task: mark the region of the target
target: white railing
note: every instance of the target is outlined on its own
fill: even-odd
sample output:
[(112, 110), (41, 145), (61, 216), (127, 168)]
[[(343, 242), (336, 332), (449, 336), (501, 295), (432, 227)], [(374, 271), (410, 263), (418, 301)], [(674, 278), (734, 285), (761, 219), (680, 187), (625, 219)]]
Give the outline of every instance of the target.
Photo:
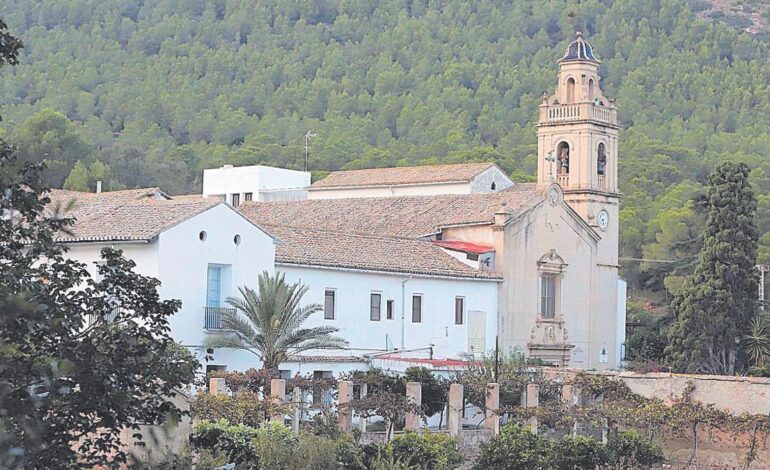
[(615, 109), (596, 105), (592, 103), (580, 103), (576, 104), (559, 104), (542, 108), (540, 122), (543, 123), (550, 123), (583, 120), (593, 120), (613, 124), (617, 124), (617, 115)]
[(605, 175), (598, 175), (598, 187), (601, 189), (606, 189), (606, 180)]
[(558, 184), (562, 187), (567, 187), (569, 183), (569, 175), (567, 174), (561, 174), (557, 176), (557, 178)]

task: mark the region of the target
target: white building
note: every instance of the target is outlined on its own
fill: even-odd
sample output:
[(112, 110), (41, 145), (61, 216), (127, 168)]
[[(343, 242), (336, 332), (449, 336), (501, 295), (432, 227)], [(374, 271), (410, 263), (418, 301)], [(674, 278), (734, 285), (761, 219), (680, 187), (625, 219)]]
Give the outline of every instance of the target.
[[(179, 299), (182, 303), (181, 309), (170, 319), (171, 334), (175, 340), (188, 347), (201, 361), (205, 355), (204, 341), (208, 331), (218, 329), (221, 309), (227, 308), (225, 298), (236, 294), (239, 286), (255, 286), (258, 274), (263, 271), (274, 272), (275, 239), (245, 218), (228, 204), (216, 199), (204, 199), (199, 196), (172, 198), (156, 188), (95, 193), (54, 190), (50, 195), (53, 203), (75, 201), (75, 206), (70, 215), (77, 220), (70, 234), (62, 234), (58, 240), (69, 247), (67, 256), (85, 264), (93, 277), (98, 279), (97, 266), (102, 248), (109, 247), (122, 250), (125, 256), (135, 262), (137, 272), (161, 280), (159, 292), (162, 299)], [(248, 351), (216, 350), (213, 355), (215, 364), (224, 363), (242, 369), (259, 365), (259, 360)]]
[(468, 163), (459, 164), (336, 171), (311, 185), (308, 192), (308, 199), (325, 199), (402, 196), (418, 195), (486, 193), (504, 190), (511, 187), (513, 183), (508, 176), (493, 163)]
[(214, 196), (224, 199), (236, 208), (243, 201), (261, 201), (298, 200), (307, 198), (307, 189), (310, 184), (311, 176), (309, 172), (290, 170), (259, 165), (236, 167), (225, 165), (221, 168), (204, 170), (203, 181), (203, 196)]

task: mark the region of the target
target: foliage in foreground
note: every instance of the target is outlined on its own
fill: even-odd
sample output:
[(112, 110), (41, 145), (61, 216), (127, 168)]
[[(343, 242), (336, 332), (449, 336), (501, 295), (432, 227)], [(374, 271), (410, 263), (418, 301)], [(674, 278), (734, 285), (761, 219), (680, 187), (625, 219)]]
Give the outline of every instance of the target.
[[(179, 419), (181, 412), (173, 402), (173, 396), (193, 381), (199, 365), (187, 350), (177, 345), (170, 336), (169, 319), (181, 305), (177, 300), (162, 301), (158, 293), (159, 280), (134, 273), (135, 264), (116, 250), (105, 247), (98, 270), (101, 280), (97, 281), (90, 276), (85, 265), (64, 257), (65, 248), (54, 241), (72, 225), (59, 208), (45, 207), (49, 202), (39, 178), (39, 167), (26, 164), (19, 166), (15, 160), (14, 149), (0, 140), (0, 213), (11, 217), (0, 217), (0, 343), (0, 467), (53, 468), (72, 463), (114, 465), (127, 461), (127, 456), (120, 444), (119, 435), (124, 428), (137, 432), (140, 424), (158, 424)], [(133, 434), (141, 443), (141, 435)]]
[(279, 423), (264, 423), (258, 428), (241, 425), (233, 425), (225, 420), (213, 422), (204, 420), (196, 425), (189, 441), (196, 451), (225, 457), (225, 461), (235, 463), (238, 470), (276, 469), (317, 470), (337, 469), (346, 470), (364, 470), (363, 453), (350, 435), (336, 433), (332, 435), (318, 434), (312, 432), (303, 432), (298, 435)]
[(580, 436), (566, 436), (554, 442), (534, 434), (527, 428), (514, 424), (510, 424), (503, 427), (500, 435), (482, 445), (480, 453), (473, 470), (487, 470), (491, 469), (502, 470), (566, 470), (604, 468), (648, 468), (664, 461), (663, 454), (659, 448), (651, 444), (635, 433), (630, 431), (619, 433), (608, 441), (607, 445), (603, 445), (592, 437)]
[(389, 443), (366, 446), (364, 450), (367, 457), (367, 468), (375, 468), (385, 466), (396, 466), (400, 468), (432, 470), (451, 470), (463, 463), (463, 458), (458, 450), (456, 440), (446, 435), (428, 432), (420, 433), (408, 432), (397, 436)]

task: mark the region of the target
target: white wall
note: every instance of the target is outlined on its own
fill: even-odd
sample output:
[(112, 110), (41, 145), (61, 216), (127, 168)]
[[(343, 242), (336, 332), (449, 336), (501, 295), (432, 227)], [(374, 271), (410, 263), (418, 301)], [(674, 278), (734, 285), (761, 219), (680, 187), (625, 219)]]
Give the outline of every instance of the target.
[[(406, 349), (425, 347), (434, 344), (434, 358), (458, 357), (468, 351), (468, 312), (473, 310), (486, 312), (486, 349), (493, 347), (497, 328), (497, 282), (434, 278), (412, 277), (381, 273), (373, 273), (283, 265), (278, 265), (276, 269), (285, 273), (289, 282), (300, 282), (311, 287), (303, 300), (309, 303), (324, 304), (324, 293), (326, 289), (336, 289), (336, 311), (334, 320), (324, 320), (323, 312), (318, 312), (308, 321), (307, 326), (329, 325), (341, 329), (340, 334), (350, 342), (349, 347), (365, 350), (384, 350), (388, 347), (401, 348), (402, 328), (402, 281), (408, 280), (403, 287), (406, 301), (404, 331), (404, 345)], [(370, 321), (370, 295), (374, 292), (382, 293), (381, 321)], [(421, 323), (412, 323), (411, 296), (417, 293), (423, 294)], [(464, 325), (455, 325), (454, 314), (455, 296), (465, 297)], [(394, 315), (392, 321), (386, 318), (386, 300), (394, 300)]]
[[(283, 200), (282, 195), (289, 200), (296, 199), (298, 194), (304, 198), (304, 189), (310, 185), (311, 176), (309, 172), (291, 170), (258, 165), (237, 167), (227, 166), (221, 168), (204, 170), (203, 183), (203, 195), (225, 195), (228, 202), (232, 201), (232, 194), (240, 194), (242, 203), (245, 198), (244, 193), (253, 193), (253, 200), (263, 200), (267, 197), (271, 200)], [(268, 196), (262, 198), (263, 193)]]
[[(204, 308), (206, 299), (207, 270), (209, 263), (230, 266), (230, 273), (222, 287), (224, 297), (237, 294), (237, 287), (245, 285), (256, 289), (258, 274), (263, 271), (274, 272), (275, 247), (272, 239), (229, 206), (220, 204), (167, 230), (150, 243), (140, 243), (70, 244), (69, 257), (87, 264), (92, 277), (97, 273), (94, 262), (100, 259), (99, 253), (102, 248), (108, 246), (123, 250), (125, 257), (133, 260), (136, 264), (136, 272), (157, 278), (162, 282), (159, 291), (162, 300), (177, 299), (183, 301), (180, 310), (170, 319), (171, 335), (176, 341), (188, 346), (204, 365), (205, 348), (201, 348), (207, 333), (204, 328)], [(215, 351), (215, 363), (224, 363), (231, 370), (235, 365), (240, 368), (259, 367), (259, 360), (254, 354), (244, 351)], [(206, 231), (207, 235), (205, 242), (199, 239), (200, 231)], [(241, 236), (241, 243), (237, 246), (233, 240), (236, 234)]]
[[(171, 327), (175, 339), (186, 345), (201, 345), (206, 335), (204, 328), (204, 307), (206, 303), (207, 271), (209, 264), (226, 266), (229, 275), (223, 276), (222, 289), (222, 298), (238, 295), (237, 288), (243, 286), (256, 288), (258, 274), (264, 271), (273, 272), (275, 251), (274, 240), (226, 204), (220, 204), (162, 233), (159, 238), (159, 277), (162, 282), (160, 290), (162, 297), (182, 300), (182, 309), (172, 318)], [(205, 242), (198, 238), (201, 230), (207, 233)], [(233, 238), (238, 234), (241, 238), (240, 244), (236, 245)]]
[[(470, 189), (470, 193), (484, 193), (495, 192), (512, 187), (514, 184), (512, 180), (496, 166), (492, 166), (471, 180)], [(494, 191), (491, 187), (494, 182), (495, 187)]]
[(624, 344), (626, 340), (626, 316), (627, 310), (626, 306), (627, 300), (627, 285), (626, 280), (618, 279), (617, 284), (617, 307), (616, 336), (616, 362), (615, 367), (619, 369), (621, 368), (625, 353), (624, 348)]

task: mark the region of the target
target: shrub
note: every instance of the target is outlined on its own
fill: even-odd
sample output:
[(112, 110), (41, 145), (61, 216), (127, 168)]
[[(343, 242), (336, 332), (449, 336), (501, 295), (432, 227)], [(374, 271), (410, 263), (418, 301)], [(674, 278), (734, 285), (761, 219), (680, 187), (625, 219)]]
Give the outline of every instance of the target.
[(427, 432), (420, 434), (409, 432), (396, 436), (390, 444), (393, 456), (397, 460), (412, 466), (430, 470), (450, 470), (455, 468), (463, 462), (463, 456), (458, 452), (456, 440), (446, 435)]
[(500, 434), (481, 446), (479, 456), (473, 468), (477, 470), (518, 470), (522, 469), (533, 470), (543, 470), (549, 468), (551, 453), (551, 446), (548, 441), (531, 433), (528, 429), (515, 424), (510, 424), (503, 427)]
[(258, 429), (253, 441), (263, 469), (277, 470), (282, 469), (291, 469), (295, 468), (293, 458), (298, 442), (298, 436), (284, 425), (280, 423), (272, 422), (268, 422)]
[(609, 461), (614, 465), (627, 465), (633, 468), (648, 468), (665, 461), (664, 456), (660, 447), (648, 441), (634, 431), (625, 431), (611, 434), (606, 447), (607, 448)]
[(215, 422), (205, 420), (198, 423), (190, 436), (190, 443), (194, 448), (220, 454), (226, 457), (228, 462), (236, 463), (239, 469), (259, 470), (260, 466), (259, 453), (254, 441), (258, 434), (258, 429), (243, 425), (232, 425), (226, 420), (222, 419)]
[(553, 467), (558, 470), (572, 470), (593, 469), (608, 464), (608, 452), (602, 444), (591, 437), (583, 436), (565, 436), (553, 445)]
[(236, 423), (257, 428), (276, 410), (277, 405), (268, 401), (260, 400), (257, 394), (249, 391), (241, 391), (232, 396), (222, 394), (218, 395), (199, 393), (191, 404), (191, 413), (194, 419), (199, 420), (216, 421), (224, 419), (231, 423)]

